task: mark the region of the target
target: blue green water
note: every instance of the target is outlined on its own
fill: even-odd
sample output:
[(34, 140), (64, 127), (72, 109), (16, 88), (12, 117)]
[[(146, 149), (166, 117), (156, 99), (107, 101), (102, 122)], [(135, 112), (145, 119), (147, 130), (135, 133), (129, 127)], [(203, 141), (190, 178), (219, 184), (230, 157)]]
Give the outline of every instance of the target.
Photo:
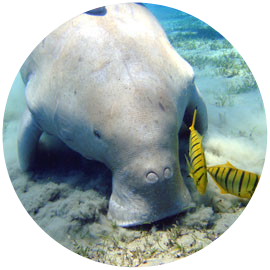
[[(178, 53), (191, 64), (195, 72), (196, 82), (207, 105), (209, 117), (209, 128), (207, 137), (205, 141), (206, 149), (206, 153), (213, 147), (209, 145), (214, 141), (215, 136), (233, 141), (240, 141), (242, 150), (257, 145), (258, 147), (256, 152), (257, 159), (250, 160), (246, 159), (247, 164), (238, 164), (243, 167), (255, 170), (259, 173), (262, 169), (266, 147), (266, 123), (263, 102), (256, 81), (247, 65), (239, 52), (234, 49), (233, 45), (214, 29), (200, 20), (190, 15), (180, 11), (166, 7), (157, 5), (145, 4), (148, 9), (156, 16), (164, 29), (171, 43)], [(222, 155), (219, 155), (219, 160), (229, 159), (229, 147), (222, 159)], [(239, 163), (243, 158), (234, 158), (234, 162)], [(208, 159), (211, 163), (211, 152)]]

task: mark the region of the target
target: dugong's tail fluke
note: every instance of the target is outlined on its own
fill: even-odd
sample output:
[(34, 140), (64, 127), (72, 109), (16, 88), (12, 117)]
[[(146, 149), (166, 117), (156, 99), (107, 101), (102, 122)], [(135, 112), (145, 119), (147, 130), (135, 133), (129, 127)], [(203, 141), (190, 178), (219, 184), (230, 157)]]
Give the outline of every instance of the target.
[(18, 157), (20, 166), (23, 171), (27, 171), (33, 167), (34, 160), (39, 139), (42, 133), (42, 132), (37, 125), (31, 113), (27, 108), (23, 116), (19, 131), (17, 144), (18, 150)]

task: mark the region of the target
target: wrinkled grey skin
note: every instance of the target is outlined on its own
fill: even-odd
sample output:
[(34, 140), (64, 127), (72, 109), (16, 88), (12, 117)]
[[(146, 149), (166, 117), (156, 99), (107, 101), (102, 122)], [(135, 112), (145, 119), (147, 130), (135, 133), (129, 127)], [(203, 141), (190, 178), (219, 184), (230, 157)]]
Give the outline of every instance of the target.
[(35, 154), (40, 135), (44, 132), (57, 136), (68, 146), (86, 158), (101, 161), (113, 172), (113, 189), (109, 204), (108, 217), (121, 226), (129, 226), (151, 222), (179, 213), (190, 204), (191, 198), (180, 173), (178, 153), (178, 134), (184, 119), (191, 119), (196, 106), (198, 108), (196, 127), (201, 134), (207, 129), (207, 117), (206, 108), (194, 83), (194, 75), (191, 66), (179, 56), (172, 47), (158, 22), (144, 6), (133, 4), (122, 4), (107, 7), (104, 16), (82, 14), (62, 25), (43, 40), (30, 55), (21, 69), (21, 74), (26, 86), (27, 109), (23, 118), (18, 138), (18, 153), (20, 165), (23, 171), (31, 170), (34, 165)]

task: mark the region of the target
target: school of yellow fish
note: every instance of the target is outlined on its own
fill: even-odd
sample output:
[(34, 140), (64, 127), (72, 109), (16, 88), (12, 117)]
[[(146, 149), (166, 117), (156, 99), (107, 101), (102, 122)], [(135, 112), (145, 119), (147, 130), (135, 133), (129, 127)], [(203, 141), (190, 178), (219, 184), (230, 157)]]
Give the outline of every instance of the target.
[(195, 122), (197, 111), (195, 108), (192, 124), (189, 129), (190, 129), (189, 147), (189, 159), (185, 156), (186, 159), (190, 177), (193, 178), (195, 186), (202, 196), (205, 193), (208, 181), (207, 178), (207, 172), (208, 172), (221, 191), (222, 195), (228, 193), (237, 196), (241, 198), (245, 198), (250, 199), (254, 192), (261, 176), (254, 173), (235, 168), (233, 165), (228, 162), (225, 164), (215, 166), (207, 167), (204, 153), (202, 145), (202, 137), (195, 128)]

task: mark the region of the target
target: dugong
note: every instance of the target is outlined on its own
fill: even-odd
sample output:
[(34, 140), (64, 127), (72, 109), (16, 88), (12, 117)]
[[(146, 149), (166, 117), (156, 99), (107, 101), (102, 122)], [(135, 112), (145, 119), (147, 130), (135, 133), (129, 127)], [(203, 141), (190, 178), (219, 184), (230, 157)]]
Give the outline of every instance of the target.
[(112, 172), (112, 192), (109, 202), (108, 217), (118, 225), (124, 227), (153, 222), (178, 213), (190, 205), (191, 197), (182, 177), (180, 170), (178, 147), (178, 136), (182, 125), (190, 125), (194, 109), (197, 108), (196, 129), (202, 134), (207, 130), (207, 114), (206, 107), (195, 84), (193, 69), (171, 46), (161, 26), (152, 14), (144, 6), (130, 3), (103, 7), (101, 12), (87, 12), (72, 19), (51, 33), (34, 49), (21, 68), (21, 75), (26, 86), (25, 92), (27, 108), (22, 120), (18, 136), (18, 155), (20, 166), (23, 171), (31, 170), (34, 166), (36, 151), (40, 136), (43, 132), (56, 136), (69, 147), (86, 158), (103, 162)]

